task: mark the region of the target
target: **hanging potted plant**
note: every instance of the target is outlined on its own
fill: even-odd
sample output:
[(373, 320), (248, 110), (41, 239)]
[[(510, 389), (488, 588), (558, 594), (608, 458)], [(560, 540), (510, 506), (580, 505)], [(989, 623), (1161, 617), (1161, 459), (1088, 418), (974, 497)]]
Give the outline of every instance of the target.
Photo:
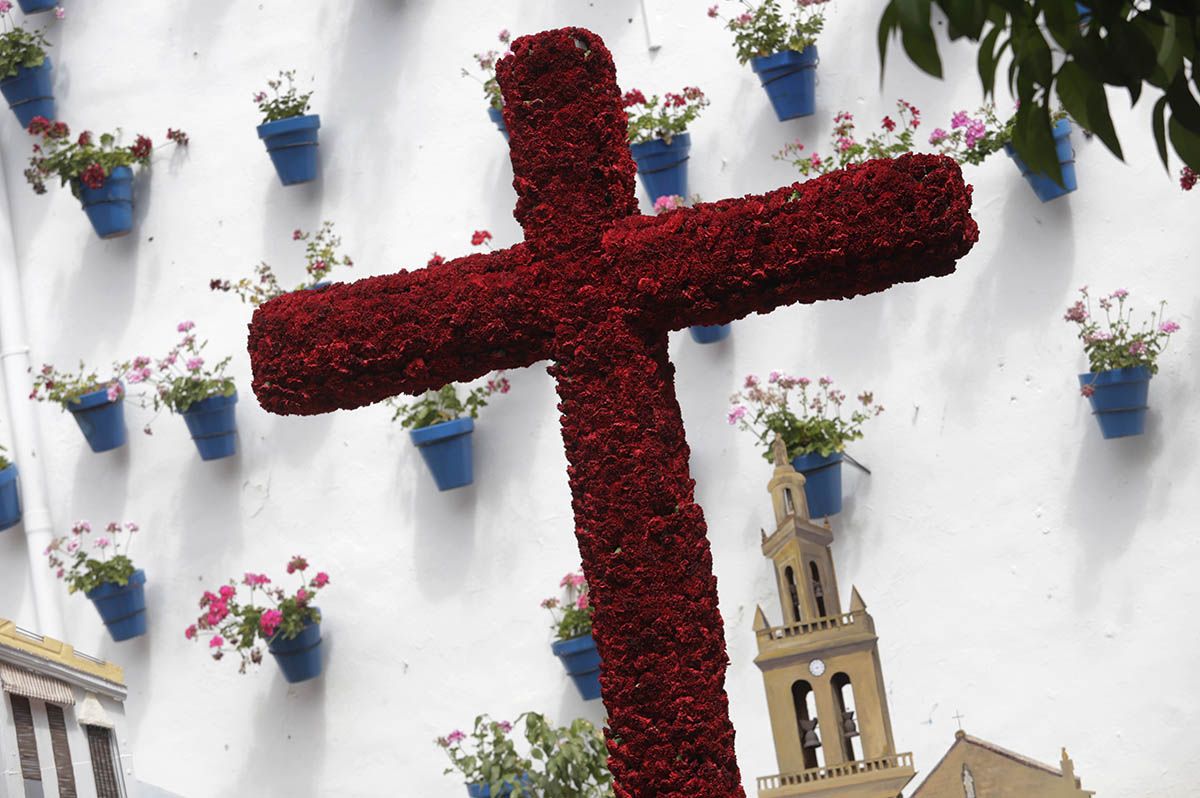
[[(264, 574), (245, 573), (240, 583), (232, 579), (215, 593), (205, 590), (199, 603), (203, 612), (194, 623), (185, 629), (185, 638), (195, 641), (205, 638), (213, 660), (221, 660), (228, 650), (236, 651), (241, 659), (239, 672), (245, 674), (248, 665), (262, 663), (261, 643), (265, 643), (289, 683), (303, 682), (319, 676), (322, 671), (321, 611), (311, 604), (318, 592), (329, 583), (329, 575), (320, 571), (310, 580), (303, 575), (310, 565), (303, 556), (294, 556), (287, 565), (287, 574), (299, 576), (299, 587), (293, 594), (280, 587), (271, 587), (271, 579)], [(248, 587), (248, 595), (244, 602), (238, 598), (239, 587)]]
[[(62, 8), (57, 5), (58, 0), (17, 0), (18, 4), (25, 15), (55, 10), (57, 16), (61, 19), (64, 14)], [(9, 5), (6, 0), (0, 0), (0, 3)]]
[[(487, 114), (507, 141), (509, 136), (503, 116), (503, 99), (496, 76), (496, 61), (511, 54), (509, 50), (502, 54), (495, 49), (472, 55), (483, 77), (475, 76), (464, 67), (461, 71), (462, 76), (477, 80), (482, 86), (488, 105)], [(511, 35), (506, 28), (498, 33), (498, 41), (507, 47), (511, 40)]]
[(739, 63), (750, 63), (765, 90), (780, 121), (811, 115), (815, 110), (816, 67), (819, 59), (816, 41), (824, 26), (824, 0), (802, 0), (781, 5), (780, 0), (764, 0), (756, 6), (746, 0), (739, 0), (737, 6), (740, 13), (728, 18), (720, 16), (719, 4), (708, 8), (708, 17), (722, 19), (733, 34)]
[[(57, 577), (65, 580), (69, 594), (80, 590), (92, 601), (114, 641), (119, 642), (143, 635), (146, 631), (145, 572), (135, 568), (128, 556), (133, 536), (139, 529), (135, 523), (109, 522), (102, 535), (91, 538), (92, 528), (88, 521), (79, 521), (72, 527), (71, 535), (55, 538), (46, 549), (50, 567), (54, 569)], [(121, 541), (122, 534), (126, 537), (123, 547)]]
[(1127, 306), (1128, 291), (1119, 289), (1097, 301), (1105, 316), (1102, 323), (1092, 315), (1090, 298), (1086, 286), (1079, 290), (1083, 298), (1069, 307), (1063, 319), (1076, 325), (1088, 359), (1090, 371), (1078, 377), (1081, 394), (1088, 398), (1105, 439), (1139, 435), (1144, 432), (1150, 378), (1158, 371), (1157, 359), (1168, 343), (1170, 336), (1180, 329), (1178, 323), (1164, 318), (1165, 300), (1137, 330), (1132, 325), (1132, 307)]
[(687, 86), (680, 94), (668, 93), (661, 99), (656, 95), (648, 99), (641, 91), (634, 89), (623, 94), (623, 103), (628, 115), (628, 138), (643, 186), (651, 202), (662, 196), (687, 196), (687, 164), (691, 142), (687, 127), (709, 103), (701, 89)]
[(263, 121), (257, 128), (258, 137), (263, 140), (283, 186), (310, 182), (318, 176), (318, 132), (320, 125), (320, 115), (306, 113), (313, 92), (298, 92), (294, 86), (295, 70), (280, 71), (279, 77), (266, 81), (274, 96), (268, 97), (266, 92), (258, 91), (253, 98), (263, 116)]
[(484, 384), (466, 390), (464, 397), (459, 395), (458, 385), (450, 383), (435, 391), (428, 391), (411, 402), (390, 401), (395, 408), (393, 420), (400, 422), (403, 428), (410, 430), (410, 438), (421, 454), (440, 492), (473, 484), (473, 451), (471, 435), (480, 408), (487, 406), (487, 399), (495, 393), (507, 393), (510, 388), (509, 380), (499, 372), (494, 372)]
[(104, 452), (124, 446), (128, 439), (124, 413), (124, 388), (119, 376), (127, 370), (128, 364), (118, 363), (113, 365), (113, 376), (102, 381), (95, 371), (88, 371), (81, 361), (78, 373), (59, 372), (47, 363), (35, 376), (30, 399), (38, 401), (53, 401), (71, 413), (93, 452)]
[[(353, 267), (353, 262), (349, 256), (340, 256), (337, 251), (341, 244), (341, 238), (333, 233), (334, 224), (326, 220), (315, 234), (297, 229), (292, 232), (293, 241), (304, 241), (306, 246), (306, 279), (291, 290), (295, 291), (321, 289), (331, 284), (326, 278), (335, 266)], [(218, 278), (210, 280), (210, 290), (236, 293), (242, 301), (255, 307), (269, 300), (288, 292), (280, 286), (278, 278), (269, 264), (262, 262), (255, 268), (255, 278), (242, 278), (235, 282)]]
[(553, 652), (561, 661), (584, 700), (593, 700), (601, 697), (600, 675), (601, 661), (591, 632), (593, 611), (590, 603), (587, 584), (582, 573), (567, 573), (559, 583), (564, 592), (563, 598), (552, 597), (544, 600), (541, 606), (551, 612), (556, 639), (551, 647)]
[[(719, 342), (729, 337), (731, 330), (731, 323), (715, 325), (693, 325), (689, 327), (689, 333), (694, 342), (701, 344), (709, 344)], [(659, 214), (686, 207), (690, 204), (684, 197), (676, 195), (658, 197), (654, 202), (654, 212)], [(700, 201), (698, 196), (693, 196), (692, 203)]]
[[(41, 143), (34, 143), (29, 168), (24, 171), (27, 179), (37, 194), (46, 193), (45, 179), (53, 175), (59, 177), (62, 185), (70, 185), (73, 194), (81, 203), (97, 235), (104, 239), (120, 237), (129, 233), (133, 226), (133, 165), (149, 166), (154, 148), (152, 140), (139, 134), (131, 146), (119, 146), (116, 134), (102, 134), (97, 140), (90, 131), (83, 131), (75, 141), (70, 141), (70, 132), (67, 124), (36, 116), (28, 127), (30, 133), (41, 138)], [(167, 139), (178, 146), (187, 146), (189, 139), (183, 131), (168, 129)]]
[(872, 393), (864, 392), (857, 397), (861, 407), (856, 407), (847, 419), (842, 416), (846, 395), (833, 387), (833, 381), (827, 377), (820, 378), (814, 388), (809, 378), (790, 376), (773, 370), (764, 385), (756, 375), (747, 375), (742, 390), (731, 397), (732, 406), (727, 421), (755, 434), (762, 449), (764, 459), (771, 460), (771, 445), (777, 434), (783, 440), (794, 468), (806, 477), (805, 490), (810, 518), (828, 517), (842, 510), (842, 483), (841, 466), (846, 443), (863, 438), (861, 424), (884, 411), (883, 407), (875, 403)]
[(1061, 110), (1051, 116), (1054, 123), (1052, 132), (1063, 179), (1061, 184), (1047, 174), (1031, 171), (1011, 144), (1016, 118), (1015, 114), (1003, 123), (998, 119), (994, 105), (989, 104), (978, 109), (976, 119), (959, 110), (952, 117), (949, 131), (938, 128), (931, 133), (930, 143), (938, 147), (942, 153), (954, 158), (961, 163), (980, 164), (991, 154), (1003, 149), (1016, 165), (1042, 203), (1056, 199), (1076, 190), (1077, 182), (1073, 150), (1070, 143), (1071, 122), (1066, 112)]
[(36, 115), (51, 119), (57, 115), (53, 93), (52, 64), (45, 51), (50, 46), (42, 31), (30, 31), (12, 21), (10, 0), (0, 0), (0, 92), (8, 103), (23, 128), (27, 128)]
[(822, 158), (815, 150), (805, 154), (805, 145), (798, 140), (784, 146), (773, 158), (790, 163), (806, 177), (822, 175), (849, 165), (879, 158), (893, 158), (912, 151), (915, 131), (920, 125), (920, 109), (901, 99), (896, 102), (898, 122), (886, 114), (881, 121), (880, 130), (859, 141), (855, 133), (856, 127), (852, 113), (840, 111), (834, 116), (834, 127), (830, 137), (833, 154)]
[[(235, 411), (237, 396), (234, 380), (224, 374), (231, 358), (227, 357), (208, 368), (202, 353), (207, 341), (198, 342), (193, 330), (195, 326), (190, 320), (177, 324), (177, 330), (184, 337), (161, 359), (156, 362), (142, 355), (134, 359), (126, 376), (129, 384), (144, 383), (153, 386), (152, 399), (155, 410), (163, 408), (182, 416), (202, 459), (206, 461), (229, 457), (236, 453), (237, 428)], [(152, 434), (148, 423), (144, 432)]]
[[(612, 798), (612, 777), (607, 765), (608, 751), (603, 733), (587, 720), (577, 719), (567, 726), (557, 727), (539, 713), (525, 712), (512, 723), (491, 720), (487, 715), (477, 716), (471, 736), (457, 729), (435, 741), (447, 754), (451, 762), (445, 774), (458, 773), (465, 783), (469, 798), (518, 798), (538, 796), (545, 798)], [(524, 726), (523, 737), (531, 755), (520, 754), (512, 737), (514, 726)]]
[(19, 523), (22, 517), (18, 482), (18, 469), (6, 456), (6, 449), (0, 445), (0, 531), (8, 529)]

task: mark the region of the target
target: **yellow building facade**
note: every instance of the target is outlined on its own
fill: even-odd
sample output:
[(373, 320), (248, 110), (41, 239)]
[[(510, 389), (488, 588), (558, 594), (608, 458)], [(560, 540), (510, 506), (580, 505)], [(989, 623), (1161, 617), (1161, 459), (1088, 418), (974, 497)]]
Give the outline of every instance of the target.
[(827, 798), (896, 798), (915, 774), (911, 753), (897, 753), (894, 742), (874, 623), (858, 590), (851, 588), (849, 606), (844, 610), (831, 551), (833, 534), (827, 522), (819, 526), (810, 519), (804, 489), (805, 478), (790, 465), (784, 444), (777, 438), (773, 446), (774, 474), (768, 485), (777, 528), (770, 534), (762, 533), (762, 553), (773, 562), (783, 621), (780, 626), (771, 626), (761, 605), (756, 611), (753, 625), (759, 654), (754, 661), (763, 673), (779, 773), (757, 779), (759, 798), (788, 798), (817, 795)]

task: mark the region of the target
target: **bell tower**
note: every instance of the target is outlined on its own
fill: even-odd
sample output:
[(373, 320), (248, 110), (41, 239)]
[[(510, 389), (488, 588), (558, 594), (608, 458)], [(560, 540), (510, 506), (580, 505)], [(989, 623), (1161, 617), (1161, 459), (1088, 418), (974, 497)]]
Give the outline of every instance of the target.
[(810, 521), (804, 490), (805, 478), (790, 465), (784, 443), (777, 437), (773, 444), (774, 473), (768, 485), (776, 524), (774, 533), (762, 535), (761, 552), (773, 562), (783, 624), (771, 627), (761, 606), (757, 608), (753, 625), (759, 652), (755, 662), (763, 674), (780, 774), (757, 779), (759, 798), (788, 798), (817, 795), (827, 798), (896, 798), (915, 774), (911, 753), (896, 754), (873, 621), (858, 591), (852, 588), (848, 610), (843, 612), (831, 550), (833, 535), (827, 519), (822, 527)]

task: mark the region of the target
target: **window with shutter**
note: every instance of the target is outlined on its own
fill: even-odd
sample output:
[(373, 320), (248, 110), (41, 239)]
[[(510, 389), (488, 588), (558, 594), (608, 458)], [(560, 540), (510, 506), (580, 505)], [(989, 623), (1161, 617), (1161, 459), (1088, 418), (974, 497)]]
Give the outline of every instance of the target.
[(53, 756), (57, 773), (57, 780), (60, 798), (78, 798), (74, 779), (73, 766), (68, 741), (67, 731), (63, 709), (59, 706), (52, 704), (46, 704), (46, 708), (51, 738)]
[(28, 698), (10, 693), (9, 698), (12, 708), (17, 737), (18, 749), (23, 780), (41, 782), (41, 776), (31, 706)]
[(97, 798), (124, 798), (119, 769), (116, 764), (115, 747), (111, 731), (107, 728), (95, 726), (86, 726), (89, 749), (95, 781)]

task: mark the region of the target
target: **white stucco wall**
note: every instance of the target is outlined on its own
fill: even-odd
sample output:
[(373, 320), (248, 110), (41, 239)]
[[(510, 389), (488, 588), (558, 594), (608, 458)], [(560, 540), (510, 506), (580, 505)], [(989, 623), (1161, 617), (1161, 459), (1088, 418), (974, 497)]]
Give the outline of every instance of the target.
[[(514, 390), (485, 410), (476, 428), (476, 486), (439, 495), (403, 432), (382, 406), (303, 420), (268, 416), (252, 399), (244, 340), (249, 308), (208, 289), (209, 278), (244, 276), (266, 259), (291, 283), (301, 278), (300, 249), (289, 232), (334, 219), (361, 276), (423, 266), (430, 253), (466, 254), (471, 230), (491, 229), (498, 247), (519, 241), (506, 145), (488, 120), (477, 84), (458, 75), (504, 26), (519, 34), (575, 23), (599, 32), (615, 54), (622, 86), (662, 91), (698, 84), (714, 102), (692, 129), (691, 189), (708, 200), (767, 190), (794, 179), (770, 154), (794, 137), (824, 149), (834, 112), (852, 110), (868, 132), (902, 95), (924, 111), (923, 133), (979, 100), (971, 50), (948, 52), (945, 83), (918, 74), (897, 51), (881, 89), (873, 36), (881, 3), (835, 2), (822, 40), (818, 114), (781, 125), (752, 73), (736, 63), (727, 33), (704, 15), (705, 0), (687, 0), (654, 21), (663, 49), (648, 53), (639, 2), (363, 0), (355, 2), (160, 3), (133, 0), (108, 8), (68, 1), (68, 19), (52, 29), (59, 114), (77, 129), (145, 131), (160, 141), (168, 125), (188, 130), (193, 145), (139, 180), (136, 235), (100, 242), (67, 190), (36, 196), (21, 181), (29, 142), (5, 110), (0, 137), (35, 359), (63, 365), (166, 350), (181, 319), (195, 319), (213, 354), (231, 353), (241, 389), (239, 457), (203, 464), (177, 418), (161, 417), (151, 438), (136, 432), (148, 415), (130, 407), (131, 445), (110, 455), (91, 454), (69, 415), (39, 407), (55, 520), (64, 532), (73, 519), (140, 521), (135, 557), (149, 575), (150, 635), (114, 645), (85, 598), (64, 596), (70, 642), (127, 668), (129, 727), (140, 777), (183, 795), (462, 796), (431, 739), (487, 711), (503, 719), (526, 709), (601, 720), (601, 706), (582, 704), (549, 650), (548, 618), (537, 604), (577, 562), (553, 385), (541, 366), (510, 373)], [(671, 342), (699, 497), (708, 517), (731, 661), (727, 682), (744, 782), (777, 771), (750, 626), (756, 602), (779, 622), (770, 569), (758, 551), (758, 528), (769, 524), (768, 469), (746, 435), (725, 425), (726, 400), (746, 372), (831, 374), (848, 392), (870, 387), (888, 408), (851, 452), (875, 471), (869, 479), (849, 474), (835, 552), (844, 593), (857, 584), (877, 621), (896, 740), (926, 773), (951, 743), (958, 709), (969, 732), (1049, 762), (1067, 744), (1087, 788), (1122, 798), (1188, 796), (1199, 760), (1195, 564), (1198, 560), (1195, 377), (1200, 312), (1194, 226), (1200, 204), (1164, 176), (1149, 135), (1147, 100), (1132, 112), (1112, 94), (1128, 164), (1075, 133), (1080, 191), (1042, 206), (1003, 155), (969, 171), (982, 238), (954, 275), (847, 302), (792, 308), (737, 322), (731, 341), (705, 348), (676, 333)], [(248, 569), (277, 573), (296, 552), (333, 576), (322, 603), (328, 660), (324, 679), (289, 689), (272, 663), (247, 677), (182, 639), (202, 589)], [(1144, 437), (1104, 443), (1074, 384), (1085, 359), (1061, 313), (1081, 284), (1133, 290), (1142, 310), (1162, 296), (1182, 326), (1153, 381), (1150, 424)], [(316, 185), (282, 188), (256, 135), (251, 92), (288, 66), (315, 80), (323, 175)], [(33, 623), (23, 538), (17, 529), (0, 535), (0, 615)]]

